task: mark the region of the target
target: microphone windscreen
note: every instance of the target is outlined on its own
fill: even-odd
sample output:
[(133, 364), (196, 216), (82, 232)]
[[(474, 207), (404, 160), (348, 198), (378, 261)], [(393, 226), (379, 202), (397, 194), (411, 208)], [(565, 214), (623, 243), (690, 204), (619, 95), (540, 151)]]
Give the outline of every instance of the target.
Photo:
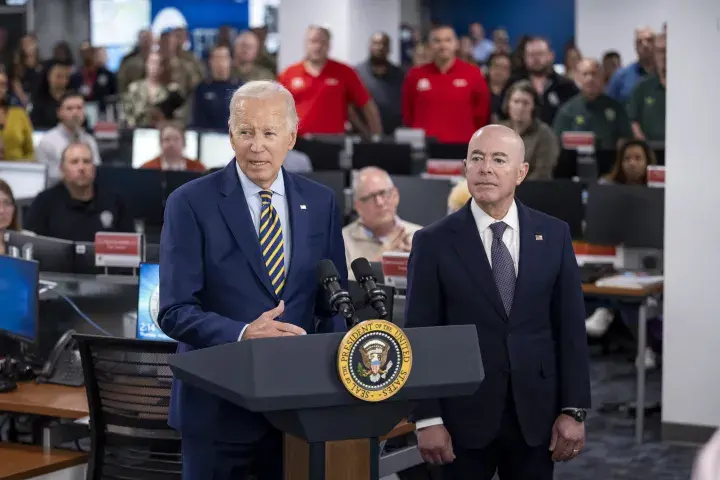
[(336, 267), (332, 261), (328, 259), (324, 259), (319, 262), (317, 269), (317, 277), (319, 283), (324, 283), (328, 277), (340, 277)]
[(364, 257), (360, 257), (351, 262), (351, 268), (354, 274), (356, 279), (360, 280), (361, 278), (365, 278), (370, 277), (374, 278), (375, 276), (374, 272), (368, 260)]

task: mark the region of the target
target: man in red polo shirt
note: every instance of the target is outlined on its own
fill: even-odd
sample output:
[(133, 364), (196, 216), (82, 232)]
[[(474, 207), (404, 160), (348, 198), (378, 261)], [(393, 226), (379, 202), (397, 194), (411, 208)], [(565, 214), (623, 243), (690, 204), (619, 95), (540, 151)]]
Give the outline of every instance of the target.
[(430, 34), (429, 43), (433, 58), (432, 63), (415, 67), (409, 71), (403, 84), (402, 103), (403, 120), (405, 125), (412, 128), (423, 129), (428, 137), (433, 137), (443, 143), (467, 143), (475, 131), (489, 123), (491, 107), (491, 99), (488, 87), (481, 70), (477, 67), (456, 57), (458, 42), (454, 30), (447, 26), (435, 26)]
[(310, 26), (307, 31), (305, 60), (290, 66), (278, 76), (278, 81), (288, 89), (294, 97), (299, 118), (298, 134), (344, 134), (348, 115), (348, 109), (351, 104), (360, 109), (367, 122), (370, 134), (380, 134), (382, 130), (378, 109), (359, 77), (351, 67), (328, 58), (331, 34), (327, 28), (316, 26)]

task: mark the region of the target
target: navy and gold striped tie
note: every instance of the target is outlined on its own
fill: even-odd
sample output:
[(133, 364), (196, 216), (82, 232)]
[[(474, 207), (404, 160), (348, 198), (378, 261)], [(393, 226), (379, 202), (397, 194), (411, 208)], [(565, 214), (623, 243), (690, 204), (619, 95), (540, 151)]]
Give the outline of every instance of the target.
[(272, 191), (262, 190), (260, 194), (262, 204), (260, 220), (259, 236), (262, 255), (273, 287), (276, 295), (280, 296), (285, 282), (284, 251), (284, 246), (282, 228), (277, 212), (273, 207), (271, 202), (272, 198)]

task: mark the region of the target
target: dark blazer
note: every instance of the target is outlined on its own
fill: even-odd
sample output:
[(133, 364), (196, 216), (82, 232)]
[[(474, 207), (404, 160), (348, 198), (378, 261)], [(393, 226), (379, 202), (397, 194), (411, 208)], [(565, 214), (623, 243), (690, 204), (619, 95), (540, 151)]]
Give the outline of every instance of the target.
[(476, 324), (486, 377), (477, 392), (471, 396), (422, 403), (414, 413), (415, 420), (441, 416), (456, 446), (475, 449), (484, 447), (498, 434), (508, 391), (512, 391), (517, 415), (526, 443), (533, 447), (550, 441), (552, 425), (563, 407), (589, 408), (590, 403), (589, 361), (584, 321), (585, 313), (580, 278), (567, 223), (526, 207), (517, 200), (520, 234), (519, 270), (510, 317), (506, 315), (469, 203), (459, 210), (436, 223), (415, 233), (409, 261), (406, 312), (406, 327), (466, 324)]
[[(289, 213), (292, 245), (291, 258), (284, 288), (279, 299), (275, 294), (261, 256), (259, 243), (233, 159), (224, 169), (185, 184), (170, 195), (167, 201), (160, 248), (160, 301), (159, 324), (165, 333), (179, 342), (178, 353), (237, 341), (243, 327), (284, 300), (286, 309), (280, 320), (300, 326), (309, 333), (341, 330), (344, 325), (326, 308), (327, 303), (317, 285), (315, 268), (321, 259), (331, 259), (337, 267), (343, 283), (347, 286), (347, 273), (339, 210), (333, 192), (325, 186), (283, 170)], [(249, 412), (175, 379), (173, 383), (169, 424), (186, 436), (231, 443), (252, 443), (265, 434), (269, 427), (263, 416)], [(241, 375), (243, 365), (227, 365), (227, 375)]]

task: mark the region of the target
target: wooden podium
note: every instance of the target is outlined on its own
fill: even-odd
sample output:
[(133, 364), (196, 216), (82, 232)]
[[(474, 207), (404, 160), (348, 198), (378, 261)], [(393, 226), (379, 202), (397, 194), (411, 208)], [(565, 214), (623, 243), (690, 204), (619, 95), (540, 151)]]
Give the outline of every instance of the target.
[[(358, 480), (366, 480), (371, 477), (370, 464), (367, 460), (371, 454), (372, 447), (370, 439), (358, 439), (354, 440), (335, 441), (327, 442), (325, 448), (325, 474), (327, 479)], [(284, 480), (309, 480), (309, 459), (310, 451), (308, 442), (304, 440), (289, 434), (284, 435)], [(415, 431), (415, 424), (402, 421), (388, 434), (380, 439), (381, 441), (402, 436)]]

